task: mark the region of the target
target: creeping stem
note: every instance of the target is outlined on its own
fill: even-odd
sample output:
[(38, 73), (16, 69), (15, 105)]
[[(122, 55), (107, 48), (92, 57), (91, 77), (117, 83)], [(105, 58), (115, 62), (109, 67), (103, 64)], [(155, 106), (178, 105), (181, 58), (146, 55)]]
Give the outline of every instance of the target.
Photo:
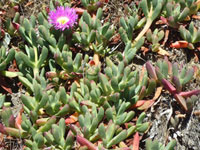
[(140, 33), (135, 39), (133, 43), (135, 45), (139, 40), (140, 39), (141, 39), (148, 30), (150, 27), (153, 21), (151, 17), (152, 17), (153, 9), (152, 5), (148, 16), (147, 19), (146, 23), (143, 29)]
[(34, 48), (35, 59), (35, 63), (33, 71), (34, 75), (34, 78), (36, 78), (36, 76), (39, 72), (38, 65), (38, 54), (37, 49), (34, 45), (33, 49)]

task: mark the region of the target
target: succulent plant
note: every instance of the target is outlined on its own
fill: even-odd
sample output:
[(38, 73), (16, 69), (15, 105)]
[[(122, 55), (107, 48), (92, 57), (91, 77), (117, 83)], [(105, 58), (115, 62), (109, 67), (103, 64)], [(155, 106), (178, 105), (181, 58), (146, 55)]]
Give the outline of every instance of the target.
[[(76, 86), (76, 89), (73, 96), (81, 103), (90, 105), (93, 103), (97, 104), (97, 105), (101, 106), (107, 103), (107, 101), (110, 103), (115, 103), (119, 101), (121, 99), (123, 99), (134, 104), (140, 99), (144, 98), (144, 97), (149, 95), (153, 92), (152, 88), (153, 89), (156, 87), (156, 83), (154, 79), (148, 80), (147, 73), (141, 74), (137, 71), (131, 72), (130, 68), (131, 67), (125, 66), (124, 62), (121, 62), (117, 67), (108, 57), (106, 61), (108, 65), (105, 69), (105, 74), (99, 73), (96, 76), (94, 82), (94, 76), (91, 81), (88, 78), (86, 74), (85, 78), (80, 80), (80, 85)], [(99, 83), (95, 83), (95, 81), (99, 81)], [(140, 74), (141, 77), (139, 77)]]
[(120, 60), (120, 61), (124, 59), (124, 61), (128, 64), (132, 61), (136, 54), (136, 53), (141, 47), (144, 43), (144, 38), (141, 38), (137, 43), (137, 44), (133, 46), (134, 45), (130, 42), (127, 43), (124, 50), (123, 54), (119, 53), (118, 57), (122, 58)]
[(15, 54), (15, 50), (13, 48), (8, 51), (8, 53), (5, 51), (7, 51), (5, 47), (1, 47), (0, 50), (0, 71), (4, 71), (9, 63), (14, 59)]
[[(53, 55), (54, 55), (55, 52), (61, 52), (64, 50), (68, 50), (69, 48), (69, 47), (66, 41), (67, 35), (69, 36), (71, 34), (71, 30), (66, 30), (65, 32), (61, 32), (58, 30), (53, 29), (55, 28), (51, 28), (51, 26), (47, 19), (47, 14), (43, 13), (40, 12), (37, 17), (33, 16), (30, 17), (30, 20), (26, 19), (25, 18), (19, 29), (19, 31), (24, 40), (28, 43), (28, 47), (36, 47), (36, 48), (40, 47), (44, 47), (44, 46), (50, 50)], [(39, 25), (37, 29), (36, 27), (37, 21)]]
[(53, 124), (51, 128), (51, 131), (47, 132), (44, 133), (44, 136), (47, 142), (47, 145), (52, 146), (50, 145), (54, 145), (54, 148), (64, 149), (68, 150), (72, 149), (74, 140), (74, 136), (72, 132), (70, 131), (69, 130), (67, 134), (66, 132), (66, 128), (65, 121), (63, 118), (61, 118), (58, 123), (58, 126), (57, 124)]
[(19, 119), (20, 115), (21, 117), (21, 112), (19, 112), (19, 114), (15, 117), (10, 107), (3, 107), (3, 108), (0, 112), (0, 116), (2, 120), (2, 123), (0, 124), (1, 128), (0, 132), (6, 135), (8, 135), (20, 138), (21, 137), (23, 138), (27, 136), (26, 130), (25, 132), (21, 127)]
[(123, 140), (127, 138), (127, 130), (123, 130), (119, 131), (117, 135), (115, 135), (115, 134), (117, 127), (114, 123), (113, 124), (111, 120), (106, 128), (105, 128), (104, 124), (100, 124), (99, 128), (98, 129), (99, 134), (103, 142), (103, 146), (106, 148), (110, 148), (113, 145), (117, 144)]
[[(27, 68), (26, 73), (23, 74), (29, 74), (35, 78), (36, 78), (37, 74), (38, 76), (40, 72), (38, 71), (44, 66), (44, 62), (45, 62), (48, 55), (48, 50), (45, 46), (41, 49), (39, 49), (35, 47), (31, 47), (25, 46), (26, 54), (22, 52), (18, 52), (16, 55), (16, 59), (19, 65), (19, 68), (21, 72), (25, 72), (24, 68)], [(41, 50), (41, 53), (39, 57), (38, 54), (39, 53), (40, 53)]]
[(104, 56), (109, 50), (108, 46), (107, 45), (114, 33), (114, 29), (108, 22), (102, 25), (101, 21), (100, 20), (102, 16), (102, 10), (100, 7), (97, 11), (95, 18), (94, 20), (85, 10), (79, 22), (80, 29), (81, 30), (74, 33), (73, 36), (74, 41), (80, 43), (84, 50), (86, 51), (93, 50), (100, 55)]
[(135, 30), (142, 27), (145, 21), (145, 18), (144, 18), (139, 21), (138, 17), (135, 13), (134, 15), (136, 16), (131, 16), (128, 18), (123, 18), (125, 17), (120, 18), (120, 26), (119, 33), (122, 40), (125, 44), (126, 46), (123, 53), (123, 57), (126, 59), (127, 63), (131, 62), (131, 61), (134, 57), (138, 49), (142, 48), (141, 47), (144, 43), (144, 37), (140, 38), (137, 42), (133, 44), (132, 42), (133, 40), (133, 34), (134, 30)]
[(152, 141), (151, 139), (147, 139), (145, 144), (146, 150), (174, 150), (174, 149), (176, 145), (176, 141), (175, 140), (171, 140), (167, 145), (167, 146), (164, 145), (160, 143), (156, 140)]
[(155, 29), (153, 32), (153, 34), (151, 30), (148, 30), (146, 34), (147, 40), (152, 43), (152, 51), (154, 52), (161, 53), (165, 51), (161, 48), (159, 41), (160, 41), (162, 40), (164, 36), (164, 32), (163, 30), (159, 31), (157, 30), (159, 29)]
[(190, 49), (194, 49), (194, 45), (193, 44), (200, 42), (200, 29), (198, 29), (195, 27), (193, 22), (191, 22), (189, 26), (189, 30), (187, 30), (184, 26), (180, 26), (179, 30), (180, 32), (181, 37), (188, 42), (189, 42), (188, 47)]
[(5, 28), (7, 33), (11, 36), (14, 36), (17, 32), (19, 30), (20, 24), (23, 20), (24, 19), (20, 16), (19, 12), (15, 12), (15, 15), (13, 19), (9, 18), (6, 18), (5, 22), (4, 23)]
[(86, 9), (90, 12), (94, 12), (95, 11), (100, 7), (102, 6), (103, 2), (99, 0), (81, 0), (81, 2), (85, 9)]
[(91, 141), (95, 140), (95, 139), (98, 134), (98, 129), (97, 131), (99, 123), (101, 122), (104, 117), (104, 109), (101, 107), (100, 107), (97, 112), (97, 109), (94, 104), (91, 110), (89, 110), (86, 106), (82, 106), (82, 108), (83, 114), (79, 115), (78, 120), (82, 130), (81, 130), (85, 138), (89, 139), (89, 141)]
[[(197, 0), (189, 0), (191, 1), (183, 0), (175, 0), (174, 2), (177, 3), (179, 3), (181, 7), (181, 9), (183, 9), (187, 7), (188, 9), (189, 7), (189, 15), (193, 14), (197, 14), (196, 13), (198, 10), (199, 9), (198, 6), (199, 5)], [(174, 0), (169, 0), (169, 2), (173, 2), (173, 1)]]
[[(38, 40), (38, 36), (35, 30), (36, 18), (33, 16), (31, 16), (30, 20), (26, 19), (24, 19), (23, 24), (24, 25), (20, 26), (19, 31), (22, 37), (27, 41), (29, 45), (25, 45), (25, 48), (26, 54), (21, 51), (16, 54), (16, 59), (19, 66), (20, 71), (24, 73), (25, 74), (29, 74), (33, 76), (34, 78), (40, 73), (39, 71), (44, 65), (44, 63), (48, 55), (48, 51), (47, 47), (43, 46), (39, 47)], [(26, 72), (24, 68), (28, 68), (26, 70)]]
[(163, 61), (158, 61), (155, 67), (149, 62), (146, 63), (146, 68), (151, 78), (152, 78), (161, 84), (172, 94), (173, 94), (178, 103), (183, 107), (185, 111), (188, 111), (187, 105), (185, 99), (185, 98), (190, 97), (193, 95), (196, 95), (200, 93), (200, 90), (194, 90), (186, 92), (183, 92), (182, 89), (184, 85), (190, 81), (193, 77), (194, 73), (194, 69), (192, 68), (188, 68), (185, 66), (179, 67), (177, 63), (175, 63), (173, 64), (166, 59)]
[(1, 47), (0, 48), (0, 75), (11, 78), (19, 76), (22, 76), (23, 74), (19, 72), (14, 72), (8, 71), (6, 70), (9, 64), (11, 63), (15, 56), (15, 50), (12, 48), (8, 50), (8, 49), (3, 46)]
[[(155, 81), (151, 80), (148, 80), (147, 73), (148, 72), (144, 72), (132, 71), (131, 70), (129, 66), (126, 66), (126, 62), (121, 61), (117, 67), (108, 57), (106, 60), (107, 66), (105, 69), (106, 76), (107, 76), (110, 81), (111, 86), (114, 91), (120, 93), (120, 97), (121, 99), (125, 99), (133, 104), (137, 102), (137, 100), (149, 95), (153, 92), (152, 91), (151, 89), (155, 87)], [(109, 85), (110, 86), (108, 81), (102, 81), (103, 85), (109, 89)], [(105, 76), (104, 79), (102, 76), (102, 80), (106, 80)]]
[(165, 1), (166, 0), (158, 0), (152, 1), (142, 0), (139, 5), (143, 12), (145, 16), (146, 22), (146, 23), (142, 30), (139, 34), (134, 40), (134, 44), (138, 42), (144, 35), (150, 27), (153, 22), (160, 14), (164, 5)]
[(66, 30), (65, 32), (61, 32), (58, 30), (53, 29), (55, 28), (51, 28), (51, 26), (47, 20), (45, 14), (39, 13), (38, 16), (38, 20), (37, 18), (39, 25), (38, 29), (39, 31), (39, 36), (37, 40), (38, 45), (42, 46), (41, 47), (45, 46), (50, 50), (53, 55), (57, 52), (62, 52), (64, 50), (68, 50), (69, 48), (68, 43), (67, 45), (66, 38), (67, 38), (66, 34), (70, 35), (71, 34), (71, 30)]
[(139, 21), (139, 17), (135, 14), (135, 16), (130, 16), (127, 18), (124, 17), (120, 18), (120, 26), (121, 26), (119, 30), (119, 33), (121, 38), (126, 45), (128, 42), (132, 42), (133, 38), (133, 34), (134, 30), (139, 29), (137, 28), (141, 28), (145, 21), (145, 19), (144, 18), (140, 20)]
[(54, 56), (55, 58), (55, 63), (56, 63), (61, 66), (63, 70), (56, 70), (54, 67), (51, 69), (56, 71), (51, 71), (46, 73), (46, 75), (49, 79), (50, 78), (58, 77), (65, 80), (73, 78), (78, 78), (82, 77), (85, 70), (85, 66), (84, 68), (83, 64), (86, 65), (89, 59), (89, 56), (87, 55), (83, 56), (85, 57), (83, 58), (82, 54), (78, 53), (76, 55), (73, 61), (72, 58), (72, 52), (70, 51), (63, 51), (62, 53), (58, 52), (56, 52)]
[(167, 3), (166, 6), (166, 12), (167, 20), (167, 24), (172, 27), (177, 28), (179, 27), (180, 22), (184, 21), (189, 14), (190, 10), (188, 7), (181, 7), (181, 4), (179, 2), (171, 1)]
[(187, 20), (188, 17), (193, 14), (196, 14), (199, 8), (198, 8), (199, 6), (197, 5), (199, 5), (196, 0), (186, 1), (188, 0), (179, 0), (173, 1), (171, 0), (167, 2), (165, 9), (166, 11), (166, 15), (167, 19), (165, 19), (163, 18), (166, 23), (170, 26), (174, 28), (178, 28), (180, 25), (182, 21)]
[[(26, 89), (26, 92), (21, 95), (22, 108), (15, 114), (11, 108), (11, 102), (7, 103), (6, 100), (8, 94), (0, 93), (0, 132), (4, 135), (15, 137), (23, 140), (24, 148), (26, 150), (54, 149), (58, 150), (85, 149), (97, 150), (116, 149), (128, 150), (133, 149), (139, 149), (140, 134), (142, 135), (147, 132), (150, 127), (150, 123), (146, 119), (146, 114), (144, 110), (148, 109), (154, 102), (160, 91), (163, 87), (169, 91), (186, 112), (191, 112), (198, 98), (196, 95), (200, 93), (199, 89), (189, 91), (185, 91), (185, 86), (192, 78), (195, 74), (195, 68), (172, 63), (166, 58), (163, 60), (158, 60), (154, 66), (148, 61), (144, 67), (133, 69), (134, 64), (130, 64), (137, 52), (144, 43), (146, 33), (147, 40), (152, 43), (152, 50), (156, 52), (160, 52), (161, 48), (159, 42), (164, 38), (164, 32), (158, 29), (150, 30), (152, 24), (161, 14), (167, 17), (169, 25), (175, 27), (188, 16), (197, 12), (199, 6), (195, 0), (188, 1), (182, 0), (155, 0), (151, 1), (147, 0), (135, 1), (132, 11), (128, 6), (125, 10), (129, 16), (120, 18), (120, 26), (119, 33), (121, 38), (125, 45), (124, 51), (117, 53), (116, 60), (112, 60), (113, 57), (108, 56), (110, 49), (109, 43), (115, 33), (114, 26), (107, 22), (103, 22), (102, 0), (82, 0), (81, 3), (86, 10), (80, 13), (78, 8), (69, 8), (70, 3), (69, 0), (52, 0), (48, 9), (39, 13), (37, 17), (31, 16), (30, 19), (23, 19), (17, 12), (13, 20), (9, 18), (6, 23), (7, 29), (0, 31), (0, 39), (6, 38), (6, 35), (20, 35), (24, 40), (16, 53), (14, 49), (7, 49), (13, 46), (8, 43), (6, 48), (2, 47), (0, 50), (0, 74), (9, 77), (18, 77), (23, 86), (19, 89)], [(184, 26), (180, 26), (180, 30), (182, 38), (192, 44), (199, 43), (199, 30), (191, 23), (188, 31)], [(146, 150), (173, 150), (176, 143), (173, 139), (167, 146), (156, 141), (146, 140)], [(17, 63), (13, 62), (13, 67), (21, 71), (12, 73), (6, 70), (9, 64), (15, 57)], [(69, 9), (74, 16), (61, 16), (65, 9)], [(133, 146), (126, 146), (127, 142), (134, 133), (134, 139)], [(171, 118), (172, 125), (176, 127), (179, 122), (176, 115), (175, 118)], [(77, 26), (75, 26), (79, 16), (75, 13), (81, 15)], [(73, 18), (71, 25), (68, 21)], [(157, 86), (163, 86), (159, 87), (155, 93)], [(176, 5), (169, 8), (172, 4)], [(153, 99), (152, 95), (155, 91)]]
[(122, 102), (122, 100), (120, 100), (117, 104), (117, 106), (114, 106), (107, 109), (105, 113), (108, 121), (111, 120), (117, 125), (120, 125), (130, 121), (134, 117), (135, 113), (134, 111), (125, 112), (127, 109), (128, 108), (130, 107), (130, 102)]
[(132, 126), (127, 129), (124, 129), (120, 128), (111, 121), (109, 121), (109, 123), (106, 128), (105, 128), (104, 124), (100, 124), (99, 128), (98, 129), (101, 140), (102, 138), (103, 143), (103, 147), (107, 148), (111, 148), (110, 147), (117, 144), (123, 140), (124, 140), (135, 132), (137, 131), (141, 132), (145, 132), (148, 128), (149, 126), (149, 122), (143, 123), (142, 122), (145, 116), (145, 113), (142, 113), (139, 117), (137, 121), (136, 126)]
[(74, 137), (73, 133), (70, 130), (67, 134), (67, 136), (65, 136), (67, 130), (66, 129), (65, 121), (62, 117), (59, 121), (57, 126), (56, 122), (56, 118), (57, 117), (53, 116), (50, 118), (41, 118), (36, 120), (34, 124), (32, 121), (34, 120), (29, 120), (26, 115), (22, 114), (21, 119), (21, 123), (16, 120), (18, 119), (14, 117), (10, 108), (6, 109), (3, 110), (5, 111), (1, 113), (1, 117), (3, 118), (3, 122), (5, 125), (0, 124), (1, 128), (0, 132), (9, 135), (20, 138), (26, 138), (25, 141), (25, 149), (41, 149), (47, 146), (51, 146), (55, 148), (64, 149), (71, 149), (73, 145)]

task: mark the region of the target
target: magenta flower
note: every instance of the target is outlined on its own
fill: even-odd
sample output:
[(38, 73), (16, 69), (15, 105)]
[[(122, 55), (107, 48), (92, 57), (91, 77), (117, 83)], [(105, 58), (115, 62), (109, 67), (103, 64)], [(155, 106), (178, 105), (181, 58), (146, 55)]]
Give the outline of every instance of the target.
[(76, 13), (75, 9), (67, 7), (59, 6), (61, 7), (57, 7), (56, 10), (52, 11), (50, 11), (48, 20), (50, 24), (52, 24), (57, 30), (60, 29), (63, 31), (64, 30), (67, 28), (68, 29), (72, 27), (73, 27), (74, 24), (76, 24), (76, 20), (78, 19), (78, 15)]

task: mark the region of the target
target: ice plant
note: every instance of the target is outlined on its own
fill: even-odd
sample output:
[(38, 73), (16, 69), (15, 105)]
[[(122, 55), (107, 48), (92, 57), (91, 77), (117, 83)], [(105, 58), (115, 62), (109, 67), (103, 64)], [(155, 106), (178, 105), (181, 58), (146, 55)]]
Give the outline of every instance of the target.
[(59, 6), (61, 7), (57, 7), (56, 10), (50, 11), (48, 21), (49, 19), (49, 23), (53, 25), (55, 28), (55, 29), (59, 30), (59, 29), (63, 31), (67, 28), (68, 29), (73, 26), (76, 22), (77, 18), (78, 20), (78, 15), (76, 13), (75, 9), (67, 7)]

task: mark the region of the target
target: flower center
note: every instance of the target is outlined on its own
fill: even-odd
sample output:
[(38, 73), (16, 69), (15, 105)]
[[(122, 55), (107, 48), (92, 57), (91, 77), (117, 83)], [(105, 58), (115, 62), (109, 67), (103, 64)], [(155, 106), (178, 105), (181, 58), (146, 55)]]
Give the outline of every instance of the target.
[(57, 20), (58, 23), (63, 25), (69, 21), (69, 18), (65, 17), (59, 17)]

